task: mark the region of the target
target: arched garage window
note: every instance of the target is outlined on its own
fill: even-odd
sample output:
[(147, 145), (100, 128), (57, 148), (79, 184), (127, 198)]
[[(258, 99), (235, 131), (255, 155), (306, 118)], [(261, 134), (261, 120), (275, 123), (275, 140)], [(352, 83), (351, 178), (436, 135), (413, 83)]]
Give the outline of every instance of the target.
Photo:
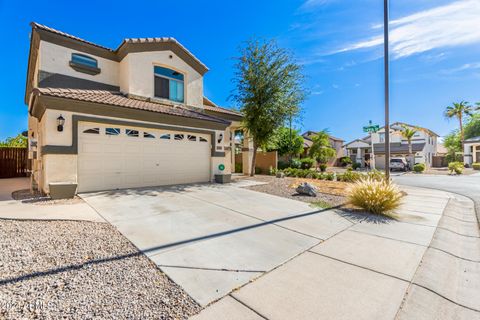
[(155, 97), (167, 99), (177, 102), (184, 102), (184, 75), (174, 70), (163, 67), (158, 66), (154, 66), (154, 93)]

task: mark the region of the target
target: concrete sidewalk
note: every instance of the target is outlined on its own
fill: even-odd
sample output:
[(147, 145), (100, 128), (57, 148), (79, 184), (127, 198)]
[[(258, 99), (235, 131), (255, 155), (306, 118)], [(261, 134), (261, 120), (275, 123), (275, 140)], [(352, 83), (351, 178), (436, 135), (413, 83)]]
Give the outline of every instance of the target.
[(12, 199), (11, 194), (15, 191), (29, 189), (30, 178), (13, 178), (9, 179), (0, 179), (0, 219), (14, 219), (37, 220), (77, 220), (99, 222), (106, 222), (95, 210), (82, 200), (74, 203), (66, 204), (41, 204), (29, 203), (26, 201), (20, 201)]
[(466, 198), (440, 191), (408, 187), (406, 197), (401, 209), (397, 211), (398, 219), (394, 220), (380, 218), (376, 216), (342, 213), (352, 225), (275, 269), (265, 273), (254, 281), (236, 290), (217, 302), (212, 304), (192, 319), (250, 319), (480, 319), (480, 240), (472, 202)]

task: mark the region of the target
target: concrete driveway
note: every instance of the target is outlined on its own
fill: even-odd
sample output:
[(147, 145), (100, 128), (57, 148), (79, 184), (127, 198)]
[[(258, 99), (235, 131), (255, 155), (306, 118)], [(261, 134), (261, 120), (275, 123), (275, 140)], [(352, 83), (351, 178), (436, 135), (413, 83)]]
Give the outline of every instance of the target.
[[(316, 210), (304, 203), (243, 189), (233, 185), (197, 185), (92, 193), (81, 196), (138, 247), (172, 279), (205, 308), (195, 319), (331, 319), (452, 319), (480, 319), (480, 308), (477, 297), (480, 290), (480, 272), (475, 247), (478, 243), (478, 229), (472, 230), (462, 222), (475, 218), (473, 203), (468, 199), (443, 191), (406, 187), (407, 194), (394, 219), (335, 210)], [(468, 231), (469, 248), (462, 247), (455, 237)]]
[(315, 210), (305, 203), (268, 195), (234, 186), (212, 185), (201, 185), (135, 189), (85, 194), (81, 195), (102, 217), (117, 227), (119, 231), (141, 250), (153, 261), (172, 279), (181, 286), (197, 301), (202, 305), (208, 304), (280, 265), (353, 224), (332, 211)]

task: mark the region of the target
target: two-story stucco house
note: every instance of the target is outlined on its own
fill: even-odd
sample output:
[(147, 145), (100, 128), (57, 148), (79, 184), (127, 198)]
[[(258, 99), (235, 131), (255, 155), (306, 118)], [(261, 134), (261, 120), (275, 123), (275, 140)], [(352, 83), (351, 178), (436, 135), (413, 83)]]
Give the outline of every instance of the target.
[[(399, 122), (396, 122), (390, 125), (390, 149), (391, 157), (406, 157), (412, 166), (418, 163), (424, 163), (427, 167), (431, 167), (433, 157), (437, 152), (437, 141), (438, 135), (432, 131), (428, 129)], [(385, 169), (385, 129), (383, 126), (379, 131), (361, 139), (357, 139), (350, 142), (345, 145), (347, 155), (351, 157), (352, 161), (359, 163), (362, 167), (371, 162), (372, 150), (372, 144), (376, 169)], [(404, 125), (409, 128), (417, 129), (412, 141), (412, 155), (409, 155), (409, 149), (408, 142), (401, 134)]]
[[(202, 62), (173, 38), (146, 38), (126, 39), (115, 49), (110, 49), (36, 23), (31, 23), (32, 29), (25, 99), (29, 114), (28, 124), (30, 156), (33, 161), (33, 182), (39, 190), (48, 193), (50, 184), (78, 184), (77, 192), (212, 181), (215, 174), (230, 174), (235, 156), (231, 152), (233, 133), (240, 126), (241, 113), (219, 107), (203, 96), (203, 78), (208, 69)], [(245, 139), (244, 163), (249, 163), (252, 155), (249, 139)], [(243, 169), (247, 172), (251, 169), (246, 165)]]
[[(339, 159), (344, 156), (344, 147), (343, 149), (344, 140), (333, 136), (329, 134), (329, 140), (331, 147), (335, 149), (337, 155), (331, 159), (327, 164), (331, 166), (339, 165)], [(312, 138), (319, 133), (312, 131), (307, 131), (302, 134), (302, 136), (304, 139), (304, 151), (302, 155), (304, 157), (308, 157), (309, 150), (313, 143)]]

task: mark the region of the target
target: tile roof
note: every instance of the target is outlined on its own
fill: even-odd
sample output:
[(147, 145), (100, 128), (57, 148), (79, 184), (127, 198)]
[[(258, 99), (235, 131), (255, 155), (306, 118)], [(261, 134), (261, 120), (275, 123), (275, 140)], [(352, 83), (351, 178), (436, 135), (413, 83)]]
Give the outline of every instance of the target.
[(149, 101), (140, 100), (127, 97), (120, 92), (113, 91), (97, 90), (69, 89), (57, 88), (34, 88), (34, 94), (37, 95), (49, 96), (94, 103), (110, 105), (135, 109), (161, 113), (171, 115), (216, 122), (228, 124), (228, 121), (199, 112), (194, 111), (181, 106), (176, 106)]
[(207, 110), (222, 113), (239, 116), (242, 116), (242, 113), (239, 112), (234, 110), (221, 107), (218, 106), (209, 99), (205, 97), (203, 98), (203, 102), (205, 110)]
[(116, 49), (112, 49), (104, 46), (99, 45), (56, 29), (35, 22), (31, 22), (32, 28), (37, 28), (69, 38), (78, 41), (94, 46), (104, 49), (111, 52), (117, 53), (123, 45), (130, 43), (134, 44), (139, 43), (172, 43), (178, 46), (195, 60), (199, 64), (207, 71), (209, 70), (207, 66), (201, 62), (201, 61), (179, 42), (175, 38), (171, 37), (164, 37), (142, 38), (125, 38), (122, 42)]
[(66, 33), (52, 28), (35, 22), (31, 22), (30, 24), (32, 28), (36, 28), (51, 32), (68, 38), (82, 42), (88, 44), (107, 50), (112, 52), (115, 50), (93, 43), (88, 41), (72, 35)]

